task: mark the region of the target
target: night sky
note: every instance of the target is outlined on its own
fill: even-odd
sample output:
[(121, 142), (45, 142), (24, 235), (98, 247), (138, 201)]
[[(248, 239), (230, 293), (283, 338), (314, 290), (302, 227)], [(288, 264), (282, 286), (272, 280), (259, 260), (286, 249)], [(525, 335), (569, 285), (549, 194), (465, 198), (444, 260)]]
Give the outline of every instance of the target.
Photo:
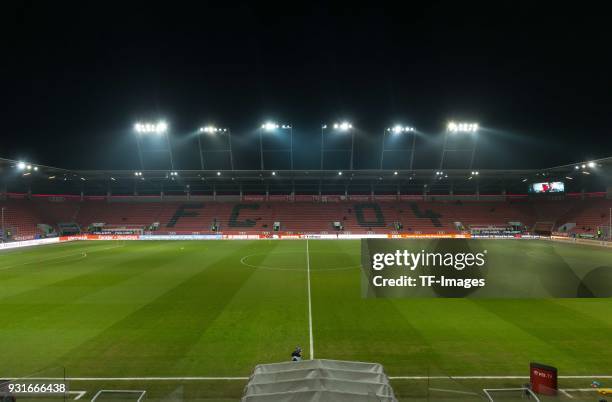
[(257, 127), (267, 119), (293, 124), (296, 146), (296, 168), (318, 168), (320, 125), (348, 118), (357, 129), (356, 166), (377, 169), (382, 129), (399, 121), (419, 128), (417, 168), (437, 168), (441, 136), (449, 119), (477, 121), (482, 127), (476, 164), (480, 168), (532, 168), (552, 166), (612, 155), (612, 25), (607, 12), (585, 2), (574, 4), (500, 1), (478, 4), (427, 2), (401, 7), (375, 1), (366, 7), (355, 3), (262, 5), (258, 2), (202, 2), (197, 9), (169, 2), (159, 7), (150, 2), (131, 5), (83, 2), (70, 6), (55, 2), (15, 2), (3, 12), (2, 68), (3, 130), (0, 156), (66, 168), (95, 169), (130, 169), (139, 167), (132, 125), (138, 119), (164, 117), (171, 127), (178, 169), (199, 168), (192, 141), (195, 128), (208, 123), (232, 127), (237, 168), (258, 168)]

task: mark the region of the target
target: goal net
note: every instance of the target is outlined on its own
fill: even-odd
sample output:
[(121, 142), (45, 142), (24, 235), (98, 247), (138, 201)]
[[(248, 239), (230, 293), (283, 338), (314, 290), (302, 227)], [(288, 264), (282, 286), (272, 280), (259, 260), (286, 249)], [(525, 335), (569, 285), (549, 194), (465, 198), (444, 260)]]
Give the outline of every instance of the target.
[(505, 401), (523, 401), (527, 400), (536, 402), (540, 402), (540, 398), (529, 388), (525, 387), (520, 387), (516, 388), (506, 388), (484, 389), (482, 390), (490, 402)]

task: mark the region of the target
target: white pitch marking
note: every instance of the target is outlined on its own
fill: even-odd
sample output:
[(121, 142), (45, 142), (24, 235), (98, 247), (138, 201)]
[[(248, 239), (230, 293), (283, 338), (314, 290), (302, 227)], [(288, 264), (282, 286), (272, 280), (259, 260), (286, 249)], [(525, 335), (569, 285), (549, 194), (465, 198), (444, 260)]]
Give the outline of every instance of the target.
[[(28, 377), (28, 379), (46, 381), (60, 380), (73, 381), (216, 381), (220, 380), (235, 381), (249, 380), (249, 377), (65, 377)], [(10, 380), (17, 380), (21, 378), (14, 378)]]
[(573, 397), (570, 393), (563, 389), (559, 389), (559, 391), (568, 397), (568, 398), (573, 399)]
[[(266, 253), (256, 253), (252, 254), (246, 255), (241, 258), (240, 263), (245, 266), (250, 268), (257, 269), (276, 271), (304, 271), (299, 268), (282, 268), (269, 266), (259, 265), (252, 265), (247, 262), (249, 258), (260, 255), (264, 255)], [(361, 265), (355, 265), (353, 266), (347, 266), (336, 268), (331, 268), (321, 269), (317, 272), (330, 272), (350, 270), (359, 269)], [(267, 255), (292, 254), (301, 253), (298, 251), (283, 251), (279, 252), (267, 253)], [(324, 251), (316, 251), (317, 254), (321, 253), (334, 254), (334, 252)]]
[(87, 257), (86, 253), (85, 252), (81, 252), (79, 253), (73, 254), (44, 259), (39, 260), (35, 261), (31, 261), (17, 264), (10, 265), (8, 266), (0, 267), (0, 270), (6, 270), (19, 266), (29, 265), (38, 263), (42, 263), (52, 261), (70, 258), (76, 256), (80, 257), (70, 262), (72, 262), (77, 261)]
[(96, 252), (109, 250), (124, 247), (125, 244), (114, 246), (98, 249), (86, 249), (82, 252), (65, 255), (52, 257), (33, 261), (29, 261), (21, 263), (5, 266), (0, 266), (0, 271), (5, 270), (19, 266), (35, 264), (64, 259), (76, 256), (81, 257), (70, 262), (77, 261), (87, 257), (87, 252)]
[(311, 293), (310, 274), (310, 270), (309, 247), (309, 243), (307, 238), (306, 241), (306, 247), (307, 269), (307, 277), (308, 299), (308, 303), (309, 325), (309, 339), (310, 347), (309, 354), (310, 360), (314, 360), (314, 348), (313, 339), (312, 316)]
[(479, 395), (478, 393), (465, 391), (455, 390), (448, 389), (434, 388), (430, 388), (428, 389), (432, 391), (445, 392), (458, 394), (471, 395)]
[(74, 391), (69, 391), (66, 393), (71, 394), (76, 394), (76, 397), (72, 400), (78, 400), (82, 398), (87, 392), (88, 391), (80, 391), (72, 390)]
[[(492, 380), (501, 379), (529, 379), (529, 376), (389, 376), (389, 379), (396, 380), (416, 380), (439, 379), (465, 380), (478, 379)], [(593, 375), (589, 376), (585, 375), (562, 375), (557, 378), (564, 379), (612, 379), (612, 375)]]
[(91, 402), (95, 402), (101, 393), (133, 393), (140, 394), (140, 395), (137, 400), (137, 402), (141, 402), (143, 398), (146, 394), (146, 390), (99, 390), (92, 399)]
[(483, 389), (483, 391), (489, 400), (490, 402), (494, 402), (494, 400), (490, 394), (489, 391), (495, 392), (514, 391), (521, 391), (525, 392), (526, 391), (536, 402), (540, 402), (540, 400), (534, 392), (529, 388), (496, 388), (494, 389)]
[(482, 379), (525, 379), (530, 377), (528, 376), (389, 376), (389, 379), (394, 380), (417, 380), (444, 379), (459, 380)]
[(600, 390), (600, 388), (566, 388), (562, 390), (565, 392), (595, 392)]
[[(211, 376), (191, 376), (189, 377), (65, 377), (27, 377), (33, 380), (50, 380), (89, 381), (212, 381), (221, 380), (236, 381), (249, 380), (247, 376), (242, 377), (238, 376), (217, 377)], [(439, 379), (462, 380), (479, 380), (528, 379), (530, 376), (390, 376), (389, 379), (394, 380), (424, 380)], [(612, 379), (612, 375), (593, 375), (589, 376), (581, 375), (566, 375), (557, 377), (560, 379)], [(597, 390), (596, 388), (574, 389), (570, 389), (566, 388), (565, 390), (570, 392), (577, 391)], [(17, 380), (20, 378), (13, 378), (10, 380)]]

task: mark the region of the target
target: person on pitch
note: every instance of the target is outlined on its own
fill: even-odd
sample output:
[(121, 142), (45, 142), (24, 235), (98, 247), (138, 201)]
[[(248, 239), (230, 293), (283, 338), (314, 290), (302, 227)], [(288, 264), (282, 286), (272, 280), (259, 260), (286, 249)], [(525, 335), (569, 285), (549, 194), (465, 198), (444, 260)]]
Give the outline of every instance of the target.
[(293, 352), (291, 354), (291, 361), (297, 362), (302, 360), (302, 350), (300, 346), (297, 346)]

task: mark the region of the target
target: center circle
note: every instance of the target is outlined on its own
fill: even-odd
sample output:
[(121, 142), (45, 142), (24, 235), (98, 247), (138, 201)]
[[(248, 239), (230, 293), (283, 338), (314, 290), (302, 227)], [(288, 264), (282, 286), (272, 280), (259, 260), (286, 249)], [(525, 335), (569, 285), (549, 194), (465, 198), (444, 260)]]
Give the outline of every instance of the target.
[[(255, 253), (244, 256), (239, 260), (241, 264), (250, 268), (279, 271), (307, 271), (307, 255), (302, 251), (282, 251), (280, 252), (264, 253), (266, 252)], [(360, 265), (357, 257), (331, 251), (309, 251), (310, 269), (312, 271), (323, 272), (358, 269)]]

